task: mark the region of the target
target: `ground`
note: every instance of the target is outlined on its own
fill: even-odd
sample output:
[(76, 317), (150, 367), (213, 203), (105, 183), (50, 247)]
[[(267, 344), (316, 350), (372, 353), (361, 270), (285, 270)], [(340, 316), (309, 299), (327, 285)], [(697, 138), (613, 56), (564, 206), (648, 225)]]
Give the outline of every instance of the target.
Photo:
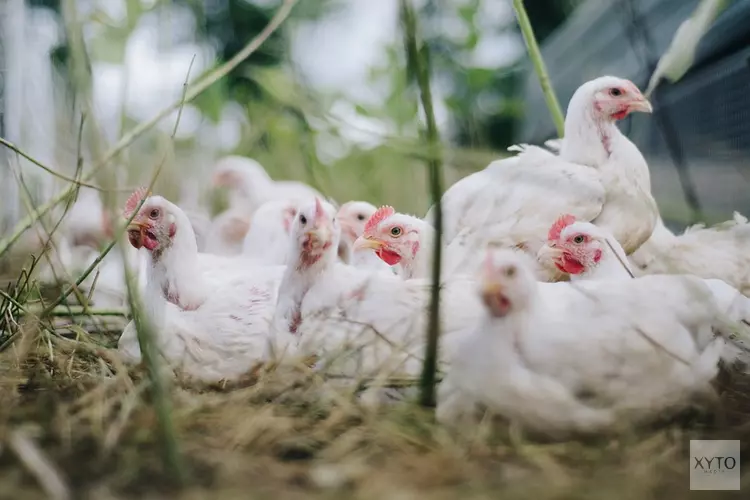
[[(407, 402), (378, 410), (364, 409), (352, 395), (324, 387), (319, 378), (303, 368), (293, 371), (270, 371), (234, 387), (195, 388), (178, 382), (171, 384), (172, 414), (187, 475), (186, 486), (179, 489), (164, 468), (156, 418), (149, 401), (143, 371), (125, 369), (103, 339), (94, 335), (68, 339), (41, 332), (29, 321), (22, 334), (0, 358), (0, 498), (47, 498), (46, 492), (71, 490), (73, 498), (276, 498), (463, 498), (552, 499), (561, 498), (624, 499), (745, 498), (741, 492), (689, 492), (687, 451), (689, 439), (716, 437), (743, 439), (743, 459), (750, 464), (750, 379), (727, 371), (719, 384), (720, 396), (712, 411), (693, 411), (674, 420), (623, 435), (568, 442), (542, 442), (512, 431), (503, 422), (485, 423), (471, 430), (471, 436), (457, 436), (435, 424), (432, 411)], [(750, 474), (744, 465), (743, 490), (750, 489)], [(28, 448), (46, 458), (23, 458)], [(44, 469), (45, 459), (52, 463), (51, 472)], [(60, 478), (62, 486), (49, 479)]]

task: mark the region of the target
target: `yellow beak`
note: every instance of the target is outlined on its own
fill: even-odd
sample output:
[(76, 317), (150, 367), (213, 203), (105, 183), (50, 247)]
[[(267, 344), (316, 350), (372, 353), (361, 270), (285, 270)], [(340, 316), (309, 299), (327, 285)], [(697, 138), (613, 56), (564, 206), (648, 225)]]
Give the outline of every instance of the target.
[(320, 227), (308, 231), (304, 234), (308, 239), (311, 245), (317, 245), (328, 240), (330, 233), (329, 229), (326, 227)]
[(561, 257), (564, 252), (560, 249), (556, 247), (545, 244), (539, 250), (537, 254), (537, 260), (543, 265), (548, 264), (552, 264)]
[(146, 224), (140, 221), (136, 218), (131, 221), (128, 225), (126, 229), (128, 231), (135, 230), (139, 230), (139, 231), (145, 227), (146, 227)]
[(376, 250), (382, 248), (384, 245), (384, 243), (370, 236), (360, 236), (354, 243), (352, 249), (354, 251), (365, 249), (371, 249)]
[(636, 111), (641, 112), (648, 113), (652, 113), (653, 109), (651, 104), (645, 97), (641, 97), (640, 99), (632, 101), (628, 109), (632, 112)]
[(481, 290), (482, 296), (486, 297), (490, 297), (499, 295), (504, 292), (504, 287), (500, 283), (493, 281), (489, 281), (484, 283)]

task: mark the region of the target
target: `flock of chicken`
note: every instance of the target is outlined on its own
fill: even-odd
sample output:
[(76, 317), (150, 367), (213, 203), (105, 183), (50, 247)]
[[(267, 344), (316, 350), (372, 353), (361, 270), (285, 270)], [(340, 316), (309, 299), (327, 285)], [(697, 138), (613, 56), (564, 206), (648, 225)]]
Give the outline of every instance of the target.
[[(663, 224), (651, 192), (648, 166), (637, 147), (620, 132), (615, 123), (633, 112), (651, 113), (651, 105), (632, 82), (605, 76), (581, 85), (567, 109), (564, 139), (543, 147), (513, 146), (518, 155), (495, 162), (449, 187), (441, 200), (444, 215), (439, 364), (443, 377), (438, 389), (438, 420), (450, 426), (472, 421), (483, 408), (545, 433), (595, 432), (646, 420), (683, 407), (696, 395), (708, 395), (720, 363), (741, 361), (747, 350), (741, 340), (750, 322), (750, 255), (747, 251), (750, 226), (742, 215), (714, 228), (696, 227), (674, 236)], [(265, 363), (315, 359), (315, 367), (328, 375), (370, 380), (370, 395), (394, 376), (419, 376), (424, 355), (434, 229), (431, 212), (423, 219), (356, 200), (337, 207), (305, 183), (273, 181), (258, 162), (232, 155), (216, 164), (213, 183), (231, 188), (230, 208), (206, 225), (192, 219), (180, 208), (162, 197), (139, 190), (130, 196), (124, 210), (131, 263), (139, 268), (144, 309), (156, 333), (161, 354), (183, 375), (207, 382), (235, 379)], [(119, 339), (118, 350), (127, 361), (138, 364), (141, 355), (133, 321)], [(107, 229), (112, 222), (99, 218)]]

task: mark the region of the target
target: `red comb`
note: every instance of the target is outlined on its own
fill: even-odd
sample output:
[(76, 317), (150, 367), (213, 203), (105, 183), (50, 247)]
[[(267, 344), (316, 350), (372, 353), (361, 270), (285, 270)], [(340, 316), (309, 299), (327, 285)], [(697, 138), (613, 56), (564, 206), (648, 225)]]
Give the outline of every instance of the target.
[(559, 239), (562, 232), (566, 227), (577, 221), (574, 215), (568, 214), (564, 214), (557, 219), (554, 223), (550, 229), (548, 233), (548, 241), (556, 241)]
[(148, 189), (145, 187), (140, 187), (133, 192), (129, 197), (126, 202), (125, 206), (123, 210), (123, 216), (126, 218), (130, 218), (136, 208), (142, 199), (146, 197), (148, 193)]
[(379, 223), (388, 217), (392, 216), (395, 212), (394, 208), (386, 205), (387, 206), (382, 206), (376, 210), (370, 218), (365, 225), (364, 231), (369, 232), (375, 229)]

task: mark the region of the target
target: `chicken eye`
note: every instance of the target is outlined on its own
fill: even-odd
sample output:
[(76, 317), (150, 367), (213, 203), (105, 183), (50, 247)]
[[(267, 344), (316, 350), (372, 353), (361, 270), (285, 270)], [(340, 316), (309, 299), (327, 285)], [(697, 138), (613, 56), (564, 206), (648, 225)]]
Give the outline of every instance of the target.
[(365, 215), (361, 214), (359, 214), (358, 213), (357, 218), (360, 221), (364, 221), (366, 219)]
[(158, 209), (152, 209), (149, 215), (150, 218), (152, 219), (156, 219), (158, 218), (160, 214), (160, 210)]
[(577, 244), (579, 244), (583, 243), (585, 239), (583, 235), (578, 235), (574, 237), (573, 242)]
[(402, 234), (402, 230), (400, 227), (396, 226), (397, 227), (393, 227), (390, 231), (390, 234), (394, 237), (398, 237)]
[(299, 218), (301, 225), (306, 225), (307, 221), (307, 217), (306, 219), (305, 215), (301, 214)]
[(516, 272), (516, 267), (512, 266), (511, 266), (505, 269), (505, 275), (509, 278), (511, 278), (515, 276)]
[(622, 95), (622, 91), (618, 88), (611, 88), (609, 91), (610, 96), (614, 97), (618, 97)]

